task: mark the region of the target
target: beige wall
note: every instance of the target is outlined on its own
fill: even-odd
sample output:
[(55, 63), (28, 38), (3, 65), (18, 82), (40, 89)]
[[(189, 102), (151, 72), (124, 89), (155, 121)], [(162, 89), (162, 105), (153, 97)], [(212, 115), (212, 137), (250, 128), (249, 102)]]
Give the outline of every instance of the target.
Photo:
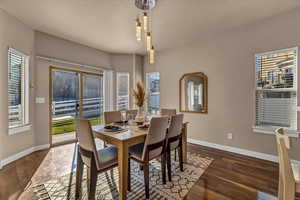
[(143, 82), (144, 80), (144, 69), (143, 64), (144, 60), (144, 56), (136, 55), (134, 57), (134, 69), (135, 67), (134, 74), (134, 82)]
[(112, 54), (92, 48), (66, 40), (43, 33), (39, 32), (36, 32), (36, 49), (37, 55), (50, 57), (58, 59), (62, 59), (64, 60), (87, 65), (102, 67), (110, 68), (111, 65), (110, 56)]
[[(1, 167), (1, 159), (2, 159), (4, 155), (3, 154), (3, 141), (5, 132), (0, 132), (0, 169)], [(0, 45), (1, 51), (5, 45), (4, 40), (4, 29), (2, 28), (0, 28)], [(2, 105), (4, 99), (2, 97), (2, 93), (3, 95), (5, 90), (4, 87), (0, 87), (0, 102)], [(4, 15), (2, 10), (0, 8), (0, 24), (4, 24), (4, 20), (5, 22), (3, 15)], [(1, 128), (5, 128), (4, 125), (5, 121), (2, 118), (4, 117), (0, 116), (0, 122), (1, 120), (0, 127)], [(2, 61), (0, 61), (1, 62), (0, 66), (0, 70), (3, 71), (4, 66)], [(0, 85), (4, 85), (4, 82), (6, 82), (2, 79), (0, 79)], [(3, 56), (3, 54), (0, 54), (1, 59)], [(1, 109), (4, 109), (4, 107), (1, 107)]]
[[(160, 52), (155, 65), (151, 65), (145, 64), (145, 72), (154, 71), (160, 72), (161, 78), (161, 107), (173, 107), (179, 109), (179, 79), (184, 73), (191, 72), (204, 72), (208, 77), (208, 114), (197, 114), (185, 113), (185, 120), (190, 122), (189, 126), (188, 137), (213, 143), (246, 149), (269, 154), (276, 154), (276, 148), (274, 136), (260, 133), (253, 133), (252, 128), (255, 116), (254, 107), (254, 82), (255, 78), (254, 63), (254, 54), (267, 51), (297, 46), (300, 45), (300, 28), (298, 25), (300, 18), (300, 13), (298, 9), (297, 11), (254, 24), (240, 27), (237, 29), (215, 35), (208, 38), (201, 38), (201, 34), (199, 34), (199, 40), (179, 48), (169, 50), (164, 52)], [(300, 160), (300, 139), (293, 139), (292, 150), (291, 154), (293, 158)], [(233, 133), (233, 140), (228, 140), (226, 137), (227, 133)]]
[(34, 63), (34, 31), (30, 28), (19, 21), (15, 18), (10, 16), (4, 11), (0, 8), (0, 25), (1, 23), (0, 32), (0, 87), (0, 142), (0, 160), (7, 157), (27, 149), (34, 146), (35, 141), (34, 128), (34, 105), (33, 107), (34, 90), (30, 88), (30, 121), (33, 126), (31, 130), (29, 131), (9, 136), (8, 133), (8, 99), (7, 84), (8, 80), (7, 61), (7, 56), (8, 47), (12, 47), (30, 56), (30, 74), (31, 84), (34, 80), (34, 73), (33, 69)]

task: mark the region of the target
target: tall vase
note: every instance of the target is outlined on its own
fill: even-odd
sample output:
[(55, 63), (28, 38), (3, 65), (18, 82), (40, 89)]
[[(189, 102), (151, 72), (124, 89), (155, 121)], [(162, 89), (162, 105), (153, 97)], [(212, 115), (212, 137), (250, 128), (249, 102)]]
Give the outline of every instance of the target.
[(138, 107), (138, 112), (136, 116), (136, 121), (141, 122), (143, 122), (145, 118), (144, 111), (143, 112), (143, 107)]

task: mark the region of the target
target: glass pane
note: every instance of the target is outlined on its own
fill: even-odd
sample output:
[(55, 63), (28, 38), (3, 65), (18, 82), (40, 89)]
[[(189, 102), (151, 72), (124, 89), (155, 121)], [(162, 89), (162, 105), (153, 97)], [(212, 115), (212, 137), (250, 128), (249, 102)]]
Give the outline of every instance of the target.
[(8, 74), (8, 95), (9, 123), (9, 127), (14, 127), (18, 126), (23, 125), (23, 104), (24, 100), (22, 99), (24, 95), (23, 86), (23, 79), (22, 81), (24, 66), (25, 59), (22, 55), (18, 55), (17, 53), (9, 51)]
[(154, 114), (158, 113), (160, 109), (160, 75), (158, 72), (155, 72), (151, 73), (147, 73), (146, 78), (146, 84), (148, 95), (148, 105), (147, 103), (148, 111), (149, 113)]
[(52, 143), (58, 143), (70, 140), (75, 139), (75, 135), (74, 133), (75, 129), (75, 125), (74, 118), (79, 115), (79, 108), (80, 104), (79, 97), (79, 77), (78, 73), (74, 72), (58, 70), (53, 70), (52, 73), (52, 135), (53, 135), (52, 139)]
[(120, 110), (124, 110), (129, 109), (129, 73), (117, 73), (117, 109)]
[(82, 108), (83, 113), (83, 117), (89, 119), (91, 123), (91, 125), (94, 125), (103, 124), (103, 76), (98, 75), (84, 74), (83, 75), (83, 110)]
[(265, 89), (288, 88), (293, 88), (296, 80), (294, 76), (296, 63), (296, 50), (287, 50), (282, 52), (276, 53), (267, 53), (263, 55), (256, 56), (256, 67), (257, 87), (260, 88)]

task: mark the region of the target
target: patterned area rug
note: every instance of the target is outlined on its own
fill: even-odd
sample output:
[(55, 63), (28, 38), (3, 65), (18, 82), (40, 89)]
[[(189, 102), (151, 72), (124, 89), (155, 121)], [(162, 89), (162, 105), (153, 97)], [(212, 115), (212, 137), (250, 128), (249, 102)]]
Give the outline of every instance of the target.
[[(198, 154), (192, 153), (188, 153), (188, 163), (184, 165), (184, 172), (180, 171), (178, 162), (174, 162), (174, 158), (172, 158), (172, 182), (168, 182), (164, 185), (162, 184), (160, 162), (155, 160), (150, 162), (150, 199), (159, 200), (163, 199), (178, 200), (183, 199), (191, 188), (207, 168), (214, 159), (207, 157), (202, 157)], [(75, 199), (75, 190), (76, 174), (72, 173), (55, 180), (51, 180), (43, 184), (34, 187), (34, 191), (40, 200), (71, 200)], [(101, 200), (118, 200), (118, 168), (113, 168), (115, 169), (99, 174), (98, 177), (96, 192), (96, 199)], [(127, 199), (132, 200), (141, 200), (145, 199), (143, 171), (140, 170), (139, 165), (133, 161), (131, 163), (131, 192), (127, 192)], [(87, 200), (86, 172), (84, 172), (82, 187), (82, 200)]]

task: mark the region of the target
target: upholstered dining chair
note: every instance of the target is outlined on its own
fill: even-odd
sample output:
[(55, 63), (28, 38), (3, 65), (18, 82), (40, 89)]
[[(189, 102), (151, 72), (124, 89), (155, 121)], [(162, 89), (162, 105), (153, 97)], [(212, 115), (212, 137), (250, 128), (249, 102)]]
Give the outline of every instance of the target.
[(171, 163), (171, 151), (175, 150), (175, 155), (178, 148), (179, 160), (179, 162), (180, 170), (183, 171), (183, 157), (182, 138), (182, 130), (183, 118), (183, 114), (179, 114), (171, 116), (171, 119), (167, 134), (167, 138), (166, 157), (167, 162), (168, 178), (170, 182), (172, 180)]
[(161, 109), (161, 115), (171, 116), (176, 115), (176, 109)]
[(95, 195), (97, 180), (97, 174), (113, 168), (117, 166), (117, 147), (113, 146), (106, 147), (99, 150), (96, 149), (95, 141), (93, 135), (90, 124), (89, 120), (85, 119), (81, 119), (77, 118), (76, 121), (76, 134), (78, 141), (78, 154), (77, 158), (76, 181), (76, 193), (75, 195), (76, 199), (80, 199), (81, 193), (81, 187), (84, 164), (87, 166), (88, 182), (88, 199), (91, 200), (95, 199)]
[(290, 161), (288, 153), (288, 149), (290, 148), (290, 140), (288, 136), (284, 134), (283, 128), (280, 128), (276, 130), (276, 134), (277, 148), (279, 160), (279, 179), (278, 200), (294, 200), (295, 198), (295, 192), (300, 192), (300, 165), (295, 164)]
[(119, 111), (110, 111), (108, 112), (104, 112), (104, 118), (105, 124), (110, 124), (114, 122), (117, 122), (122, 120), (121, 116), (121, 112)]
[(143, 166), (144, 176), (145, 190), (146, 198), (149, 198), (149, 161), (150, 161), (156, 158), (161, 158), (162, 181), (164, 185), (166, 182), (166, 158), (165, 151), (166, 143), (165, 145), (167, 126), (168, 128), (168, 117), (155, 117), (151, 119), (149, 129), (144, 143), (138, 144), (133, 146), (129, 148), (128, 171), (128, 190), (131, 191), (130, 178), (130, 160), (132, 159), (138, 163)]

